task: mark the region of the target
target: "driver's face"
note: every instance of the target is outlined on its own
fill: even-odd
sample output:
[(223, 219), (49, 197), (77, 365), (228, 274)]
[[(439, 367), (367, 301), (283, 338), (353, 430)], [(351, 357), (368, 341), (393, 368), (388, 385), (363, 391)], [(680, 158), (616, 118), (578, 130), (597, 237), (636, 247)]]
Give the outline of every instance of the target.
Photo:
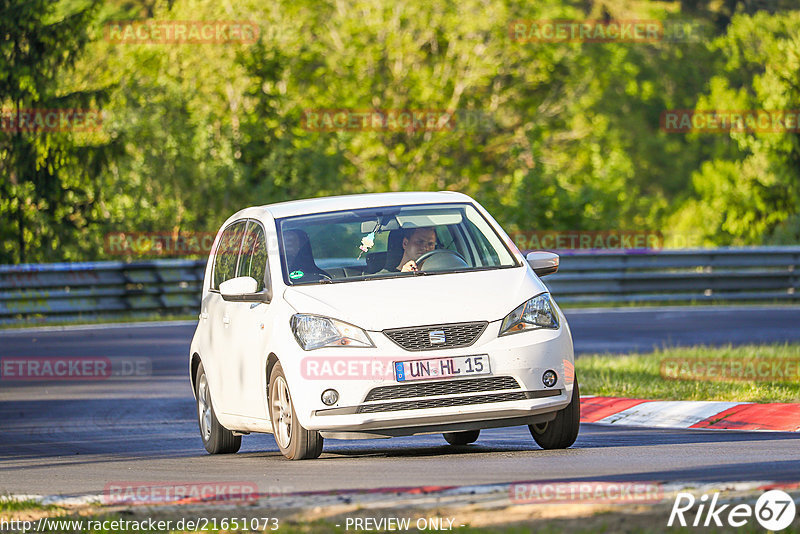
[(436, 237), (434, 229), (429, 228), (425, 229), (418, 229), (409, 237), (403, 239), (403, 246), (406, 256), (415, 260), (425, 253), (435, 249), (436, 243)]

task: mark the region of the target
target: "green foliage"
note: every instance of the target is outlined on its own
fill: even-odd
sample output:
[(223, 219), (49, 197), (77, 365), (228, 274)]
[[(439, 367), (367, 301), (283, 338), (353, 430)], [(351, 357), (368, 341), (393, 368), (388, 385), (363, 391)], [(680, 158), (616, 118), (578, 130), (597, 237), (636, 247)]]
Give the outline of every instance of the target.
[[(0, 97), (4, 109), (40, 107), (102, 107), (105, 116), (100, 132), (0, 133), (0, 263), (109, 258), (101, 243), (108, 232), (214, 232), (224, 219), (243, 206), (318, 196), (365, 192), (452, 189), (475, 196), (510, 231), (554, 229), (635, 229), (699, 231), (708, 245), (798, 242), (798, 134), (674, 134), (659, 130), (659, 115), (666, 109), (800, 109), (800, 13), (774, 1), (765, 8), (750, 1), (705, 2), (610, 0), (595, 2), (548, 0), (529, 2), (471, 0), (399, 3), (280, 0), (275, 2), (183, 0), (0, 0), (0, 22), (7, 39), (0, 41)], [(697, 23), (715, 38), (643, 43), (517, 43), (509, 34), (509, 22), (519, 19), (604, 19), (660, 19), (664, 24)], [(104, 36), (106, 22), (127, 21), (249, 21), (261, 28), (258, 42), (183, 44), (114, 42)], [(303, 126), (304, 112), (319, 109), (449, 110), (456, 114), (455, 128), (441, 131), (314, 131)]]
[(33, 499), (20, 499), (8, 494), (0, 494), (0, 513), (40, 510), (54, 510), (57, 508), (52, 505), (44, 505), (39, 500)]
[(100, 140), (93, 132), (75, 132), (41, 129), (30, 131), (27, 126), (16, 128), (7, 124), (23, 124), (20, 115), (32, 110), (55, 109), (96, 109), (105, 101), (106, 93), (100, 88), (79, 84), (65, 86), (62, 75), (73, 67), (88, 38), (86, 30), (95, 6), (89, 3), (74, 10), (55, 10), (55, 4), (47, 0), (5, 0), (0, 9), (0, 18), (6, 38), (0, 41), (0, 101), (5, 126), (0, 131), (0, 206), (2, 238), (0, 242), (0, 261), (5, 263), (63, 258), (65, 249), (82, 250), (86, 248), (84, 239), (89, 228), (103, 217), (96, 208), (103, 191), (101, 178), (110, 158), (114, 156), (114, 142)]
[[(793, 224), (795, 236), (800, 203), (800, 137), (797, 132), (766, 132), (694, 135), (694, 141), (708, 143), (710, 158), (694, 171), (692, 178), (695, 193), (674, 216), (677, 225), (702, 229), (707, 239), (717, 244), (751, 244), (766, 241), (797, 244), (798, 240), (791, 236)], [(708, 92), (698, 97), (697, 110), (796, 110), (800, 109), (800, 12), (792, 11), (775, 14), (760, 12), (752, 16), (734, 16), (726, 34), (716, 39), (712, 46), (721, 52), (714, 75), (710, 80)]]

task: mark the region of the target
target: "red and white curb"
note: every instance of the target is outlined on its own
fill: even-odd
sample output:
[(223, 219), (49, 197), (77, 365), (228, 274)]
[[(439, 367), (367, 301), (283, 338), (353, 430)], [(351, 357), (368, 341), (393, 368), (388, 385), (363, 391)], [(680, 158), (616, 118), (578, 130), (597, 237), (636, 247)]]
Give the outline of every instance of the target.
[(765, 404), (715, 401), (661, 401), (613, 397), (581, 396), (581, 422), (617, 425), (675, 428), (753, 430), (800, 432), (800, 403), (769, 403)]

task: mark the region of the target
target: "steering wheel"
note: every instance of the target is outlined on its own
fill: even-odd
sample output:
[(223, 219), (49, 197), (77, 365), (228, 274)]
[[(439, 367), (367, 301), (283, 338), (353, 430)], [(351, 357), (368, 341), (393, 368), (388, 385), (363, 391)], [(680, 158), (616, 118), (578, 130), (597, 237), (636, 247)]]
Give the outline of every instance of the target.
[(449, 249), (444, 248), (440, 249), (435, 249), (425, 253), (420, 256), (415, 262), (418, 270), (422, 270), (422, 263), (433, 255), (441, 253), (448, 253), (457, 257), (461, 260), (466, 264), (467, 264), (466, 260), (459, 253)]

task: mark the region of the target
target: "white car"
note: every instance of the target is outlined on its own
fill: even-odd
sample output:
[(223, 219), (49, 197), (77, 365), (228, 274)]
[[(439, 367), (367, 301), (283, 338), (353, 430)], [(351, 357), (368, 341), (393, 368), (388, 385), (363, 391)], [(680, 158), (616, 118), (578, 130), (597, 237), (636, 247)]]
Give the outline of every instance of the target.
[(281, 452), (289, 459), (318, 458), (325, 438), (354, 439), (441, 433), (452, 446), (476, 442), (482, 429), (528, 424), (534, 440), (545, 449), (572, 446), (579, 431), (579, 392), (574, 370), (573, 344), (567, 321), (539, 277), (557, 271), (558, 255), (534, 251), (525, 258), (486, 210), (468, 196), (454, 192), (370, 194), (300, 200), (244, 209), (229, 218), (218, 231), (205, 272), (200, 318), (191, 346), (189, 365), (203, 443), (210, 454), (237, 452), (243, 436), (252, 432), (273, 433)]

